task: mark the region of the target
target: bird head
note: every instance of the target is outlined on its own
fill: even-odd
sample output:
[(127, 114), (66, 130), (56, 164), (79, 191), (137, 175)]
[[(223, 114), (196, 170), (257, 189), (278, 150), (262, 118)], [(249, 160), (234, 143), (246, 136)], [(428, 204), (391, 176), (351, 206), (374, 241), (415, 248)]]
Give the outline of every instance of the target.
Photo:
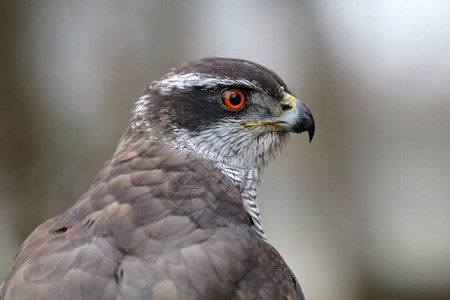
[[(144, 136), (150, 139), (163, 142), (176, 147), (191, 150), (217, 163), (232, 167), (260, 169), (284, 142), (289, 132), (308, 132), (310, 142), (314, 134), (314, 121), (310, 110), (299, 100), (293, 96), (281, 78), (272, 71), (256, 63), (238, 59), (210, 57), (184, 64), (173, 69), (159, 80), (153, 82), (147, 90), (145, 95), (138, 101), (128, 130), (124, 136)], [(130, 141), (130, 138), (124, 138), (120, 145)]]

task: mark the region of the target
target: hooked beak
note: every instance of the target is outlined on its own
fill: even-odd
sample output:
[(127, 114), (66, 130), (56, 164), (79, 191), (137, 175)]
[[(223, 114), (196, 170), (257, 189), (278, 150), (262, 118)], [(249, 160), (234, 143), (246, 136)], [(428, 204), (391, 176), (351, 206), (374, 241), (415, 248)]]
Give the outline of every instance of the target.
[(315, 126), (313, 117), (311, 111), (301, 101), (297, 99), (293, 96), (285, 92), (283, 98), (281, 102), (282, 114), (278, 117), (271, 120), (263, 121), (249, 122), (244, 125), (247, 126), (272, 125), (275, 127), (276, 131), (301, 133), (302, 132), (307, 131), (309, 135), (309, 141), (311, 142), (314, 135), (315, 130)]

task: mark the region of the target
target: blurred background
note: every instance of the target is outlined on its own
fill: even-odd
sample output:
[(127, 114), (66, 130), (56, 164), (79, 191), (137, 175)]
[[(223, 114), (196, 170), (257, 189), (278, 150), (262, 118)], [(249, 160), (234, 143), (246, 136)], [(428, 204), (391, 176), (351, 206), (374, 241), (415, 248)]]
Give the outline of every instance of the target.
[(5, 278), (18, 247), (38, 224), (68, 208), (89, 187), (98, 171), (114, 152), (116, 143), (127, 125), (133, 104), (149, 83), (180, 63), (208, 56), (222, 56), (249, 59), (275, 70), (313, 113), (316, 121), (316, 136), (310, 145), (305, 135), (294, 135), (282, 154), (266, 170), (259, 198), (267, 236), (295, 272), (308, 300), (435, 299), (450, 299), (450, 2), (445, 0), (293, 1), (80, 1), (0, 1), (0, 282)]

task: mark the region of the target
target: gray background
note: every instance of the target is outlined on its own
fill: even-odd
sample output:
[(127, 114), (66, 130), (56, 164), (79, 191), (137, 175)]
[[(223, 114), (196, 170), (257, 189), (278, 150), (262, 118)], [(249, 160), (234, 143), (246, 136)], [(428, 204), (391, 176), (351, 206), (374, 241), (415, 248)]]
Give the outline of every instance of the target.
[(35, 226), (71, 205), (90, 185), (97, 172), (114, 151), (115, 145), (127, 124), (134, 101), (141, 95), (146, 85), (180, 63), (206, 56), (223, 56), (250, 59), (273, 69), (285, 80), (297, 96), (309, 106), (316, 120), (316, 137), (310, 145), (305, 134), (295, 135), (282, 154), (266, 169), (260, 198), (263, 220), (268, 237), (295, 272), (309, 300), (330, 299), (450, 299), (450, 1), (325, 1), (65, 1), (50, 1), (2, 1), (0, 5), (0, 206), (0, 282), (5, 277), (18, 247)]

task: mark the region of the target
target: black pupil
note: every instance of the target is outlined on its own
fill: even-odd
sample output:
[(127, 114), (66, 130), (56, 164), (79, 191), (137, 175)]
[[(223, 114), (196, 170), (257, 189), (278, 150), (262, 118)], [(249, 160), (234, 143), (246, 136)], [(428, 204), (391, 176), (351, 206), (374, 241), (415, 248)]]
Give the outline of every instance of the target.
[(229, 98), (230, 102), (233, 106), (236, 106), (240, 104), (241, 102), (241, 96), (237, 93), (232, 93)]

